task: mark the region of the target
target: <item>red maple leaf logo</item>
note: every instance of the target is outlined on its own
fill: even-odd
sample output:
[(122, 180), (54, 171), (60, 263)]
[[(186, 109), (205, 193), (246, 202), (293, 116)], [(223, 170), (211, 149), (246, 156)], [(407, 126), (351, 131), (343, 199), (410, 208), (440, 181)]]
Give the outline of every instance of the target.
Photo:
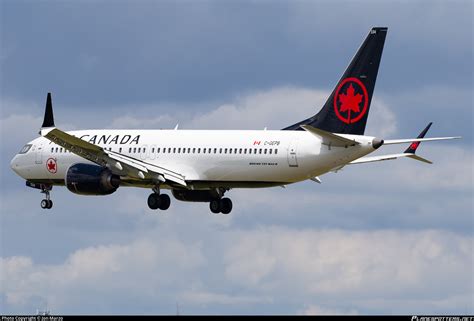
[(48, 170), (48, 171), (53, 172), (57, 171), (56, 170), (56, 164), (54, 160), (52, 159), (51, 158), (47, 164)]
[(421, 142), (413, 142), (410, 146), (409, 148), (412, 149), (416, 150), (420, 143)]
[(356, 112), (360, 112), (359, 104), (363, 101), (362, 100), (363, 96), (360, 94), (355, 94), (354, 86), (351, 83), (349, 87), (346, 91), (346, 94), (343, 93), (339, 94), (339, 100), (341, 104), (340, 108), (340, 112), (349, 112), (349, 116), (351, 111)]

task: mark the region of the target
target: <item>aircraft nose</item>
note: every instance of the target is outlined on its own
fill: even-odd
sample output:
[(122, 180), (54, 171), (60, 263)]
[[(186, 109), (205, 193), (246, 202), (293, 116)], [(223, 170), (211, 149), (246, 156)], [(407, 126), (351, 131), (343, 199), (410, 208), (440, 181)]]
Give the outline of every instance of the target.
[(16, 155), (12, 158), (12, 159), (10, 163), (10, 166), (12, 170), (18, 174), (19, 174), (19, 166), (18, 157), (20, 156)]

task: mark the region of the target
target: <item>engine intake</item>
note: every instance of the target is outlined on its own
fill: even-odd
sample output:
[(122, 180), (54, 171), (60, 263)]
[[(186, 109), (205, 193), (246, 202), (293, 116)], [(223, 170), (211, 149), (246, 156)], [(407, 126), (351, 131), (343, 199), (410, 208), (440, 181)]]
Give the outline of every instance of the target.
[(114, 193), (120, 185), (121, 181), (119, 176), (115, 175), (107, 168), (90, 164), (82, 164), (80, 163), (70, 166), (66, 174), (65, 182), (68, 189), (74, 193), (84, 195), (108, 195)]

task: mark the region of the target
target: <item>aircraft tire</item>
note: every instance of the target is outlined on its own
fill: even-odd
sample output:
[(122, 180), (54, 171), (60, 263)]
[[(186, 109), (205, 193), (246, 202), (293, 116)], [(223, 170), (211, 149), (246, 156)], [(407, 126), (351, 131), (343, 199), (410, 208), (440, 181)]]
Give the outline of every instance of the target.
[(44, 209), (49, 209), (49, 203), (47, 199), (43, 199), (41, 202), (41, 208)]
[(162, 194), (160, 195), (159, 196), (159, 209), (163, 210), (167, 210), (170, 206), (171, 202), (170, 197), (166, 194)]
[(149, 195), (147, 202), (149, 208), (153, 210), (155, 210), (159, 208), (161, 204), (160, 204), (161, 202), (160, 195), (156, 194), (157, 193), (153, 193)]
[(216, 199), (210, 202), (210, 209), (212, 213), (216, 214), (220, 213), (221, 209), (221, 207), (220, 200)]
[(233, 205), (231, 200), (228, 198), (222, 198), (220, 201), (220, 206), (222, 215), (223, 214), (229, 214), (232, 210)]

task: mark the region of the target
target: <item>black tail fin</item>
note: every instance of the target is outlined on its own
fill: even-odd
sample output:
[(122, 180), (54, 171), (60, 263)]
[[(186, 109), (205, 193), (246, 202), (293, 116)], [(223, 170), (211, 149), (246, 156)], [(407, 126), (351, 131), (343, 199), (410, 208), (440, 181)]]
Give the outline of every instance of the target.
[(301, 130), (300, 125), (309, 125), (333, 133), (364, 135), (367, 120), (379, 66), (387, 31), (386, 27), (374, 27), (370, 31), (367, 37), (359, 49), (320, 112), (314, 116), (288, 127), (282, 130)]
[[(420, 143), (421, 142), (413, 142), (404, 152), (404, 153), (408, 153), (415, 154), (416, 151)], [(430, 122), (424, 130), (419, 134), (417, 138), (424, 138), (424, 137), (428, 131), (432, 124), (432, 122)]]
[(47, 95), (47, 99), (45, 109), (44, 119), (43, 121), (42, 128), (55, 127), (54, 122), (53, 112), (52, 105), (51, 93), (48, 93)]

